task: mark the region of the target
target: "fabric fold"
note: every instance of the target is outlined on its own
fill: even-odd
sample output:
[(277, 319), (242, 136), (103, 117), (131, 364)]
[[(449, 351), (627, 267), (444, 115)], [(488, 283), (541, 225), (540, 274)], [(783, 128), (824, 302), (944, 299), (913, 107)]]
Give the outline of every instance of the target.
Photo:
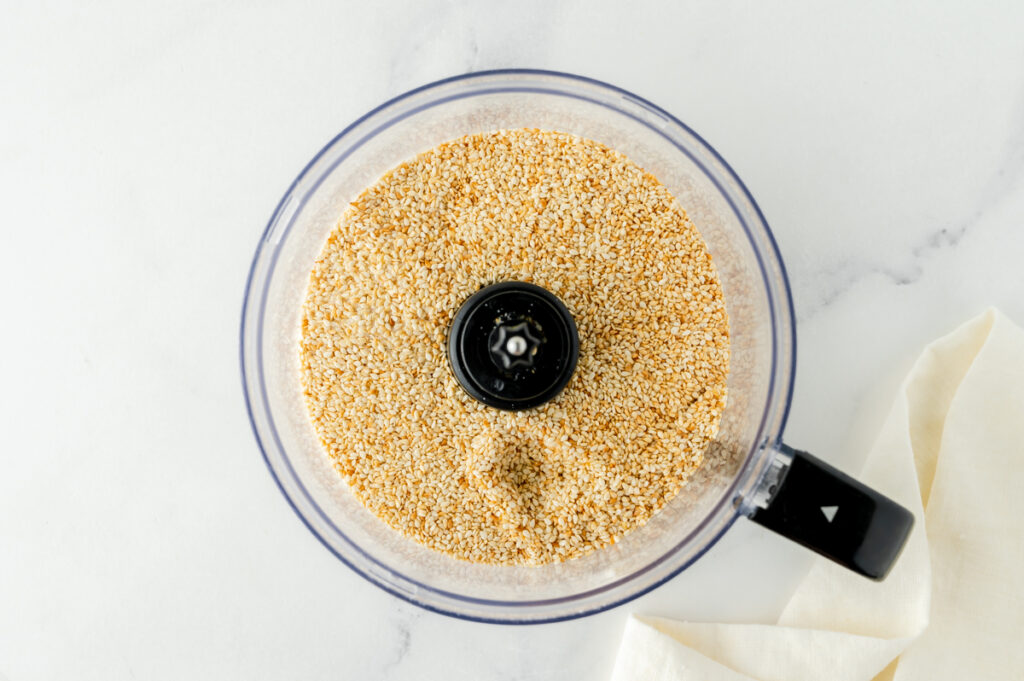
[(1024, 332), (992, 308), (926, 348), (907, 377), (869, 455), (860, 479), (908, 507), (918, 520), (899, 561), (884, 583), (868, 581), (824, 559), (817, 559), (774, 625), (692, 623), (656, 618), (633, 618), (627, 623), (612, 681), (750, 680), (759, 681), (934, 681), (947, 678), (998, 679), (1024, 677), (1024, 649), (1007, 644), (1015, 633), (1024, 630), (1024, 412)]

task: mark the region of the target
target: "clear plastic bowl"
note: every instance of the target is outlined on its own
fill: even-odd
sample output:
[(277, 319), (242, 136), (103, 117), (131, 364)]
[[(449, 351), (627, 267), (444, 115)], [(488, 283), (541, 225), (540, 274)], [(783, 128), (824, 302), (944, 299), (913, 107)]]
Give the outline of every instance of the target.
[[(428, 609), (468, 619), (504, 623), (544, 622), (579, 617), (613, 607), (655, 588), (697, 560), (741, 515), (753, 513), (779, 448), (792, 390), (795, 349), (792, 303), (784, 269), (768, 226), (749, 192), (725, 161), (691, 129), (658, 107), (626, 91), (590, 79), (550, 72), (513, 70), (478, 73), (444, 80), (409, 92), (373, 110), (340, 133), (303, 170), (282, 199), (261, 238), (248, 279), (242, 316), (241, 357), (244, 388), (252, 424), (269, 469), (292, 507), (314, 535), (345, 564), (386, 591)], [(334, 470), (309, 420), (300, 385), (298, 340), (300, 312), (311, 267), (346, 205), (390, 168), (438, 144), (468, 134), (522, 127), (558, 130), (598, 141), (624, 154), (656, 176), (677, 198), (704, 236), (719, 272), (730, 320), (732, 353), (727, 402), (717, 439), (705, 454), (706, 464), (668, 505), (649, 522), (611, 546), (570, 562), (535, 567), (498, 566), (467, 563), (423, 547), (392, 530), (363, 507)]]

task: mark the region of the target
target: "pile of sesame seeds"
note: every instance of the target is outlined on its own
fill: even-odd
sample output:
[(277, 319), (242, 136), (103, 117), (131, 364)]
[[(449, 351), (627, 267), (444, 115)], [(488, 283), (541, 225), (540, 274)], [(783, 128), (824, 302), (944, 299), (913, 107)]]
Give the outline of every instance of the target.
[[(562, 133), (520, 129), (464, 137), (432, 149), (390, 171), (355, 200), (330, 235), (312, 271), (303, 313), (301, 345), (302, 376), (310, 416), (332, 462), (359, 501), (391, 527), (434, 549), (474, 562), (534, 565), (571, 559), (608, 545), (644, 523), (670, 500), (700, 465), (703, 453), (715, 435), (725, 400), (729, 357), (728, 320), (717, 274), (702, 237), (666, 188), (627, 158), (601, 144)], [(481, 287), (506, 279), (533, 282), (556, 294), (574, 315), (581, 347), (576, 371), (565, 390), (550, 403), (514, 413), (487, 407), (465, 394), (451, 373), (445, 353), (447, 327), (462, 302)]]

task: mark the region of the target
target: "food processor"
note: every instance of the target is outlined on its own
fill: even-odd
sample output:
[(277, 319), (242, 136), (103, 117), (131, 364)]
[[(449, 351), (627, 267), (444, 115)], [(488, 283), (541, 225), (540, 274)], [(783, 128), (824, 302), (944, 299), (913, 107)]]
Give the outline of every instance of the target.
[[(579, 617), (614, 607), (655, 588), (696, 561), (741, 517), (749, 518), (869, 578), (882, 580), (897, 558), (914, 522), (907, 509), (806, 453), (783, 444), (782, 435), (793, 389), (795, 334), (791, 296), (779, 250), (753, 198), (726, 162), (696, 133), (659, 107), (622, 89), (579, 76), (535, 70), (501, 70), (454, 77), (413, 90), (374, 109), (341, 132), (304, 168), (278, 205), (258, 245), (246, 287), (241, 324), (241, 363), (245, 396), (252, 425), (267, 465), (287, 500), (312, 533), (345, 564), (381, 588), (421, 607), (466, 619), (502, 623), (536, 623)], [(468, 563), (425, 547), (395, 531), (365, 508), (347, 488), (316, 434), (303, 398), (299, 346), (302, 306), (312, 266), (348, 203), (388, 170), (432, 147), (466, 135), (515, 127), (561, 131), (606, 144), (650, 172), (672, 193), (701, 233), (716, 264), (730, 323), (730, 365), (727, 401), (716, 438), (704, 453), (704, 464), (660, 512), (610, 546), (565, 562), (532, 567)], [(565, 384), (576, 360), (569, 339), (557, 380), (515, 403), (520, 410), (552, 398)], [(528, 330), (520, 329), (506, 359), (511, 366), (532, 346)], [(473, 394), (473, 358), (452, 363), (462, 385)], [(468, 313), (457, 317), (451, 338), (461, 339), (473, 333)], [(483, 387), (475, 397), (496, 408), (509, 407)], [(463, 346), (453, 341), (448, 352), (458, 354)], [(565, 325), (566, 340), (577, 331)]]

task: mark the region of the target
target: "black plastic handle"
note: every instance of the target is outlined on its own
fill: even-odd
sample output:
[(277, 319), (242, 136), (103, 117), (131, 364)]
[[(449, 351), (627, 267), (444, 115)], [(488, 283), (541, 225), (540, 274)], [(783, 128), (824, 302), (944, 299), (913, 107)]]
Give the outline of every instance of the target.
[(793, 457), (791, 463), (785, 471), (768, 500), (765, 508), (759, 508), (750, 516), (752, 520), (860, 574), (875, 580), (883, 580), (893, 566), (908, 538), (914, 522), (913, 514), (899, 504), (807, 453), (781, 445), (782, 454)]

